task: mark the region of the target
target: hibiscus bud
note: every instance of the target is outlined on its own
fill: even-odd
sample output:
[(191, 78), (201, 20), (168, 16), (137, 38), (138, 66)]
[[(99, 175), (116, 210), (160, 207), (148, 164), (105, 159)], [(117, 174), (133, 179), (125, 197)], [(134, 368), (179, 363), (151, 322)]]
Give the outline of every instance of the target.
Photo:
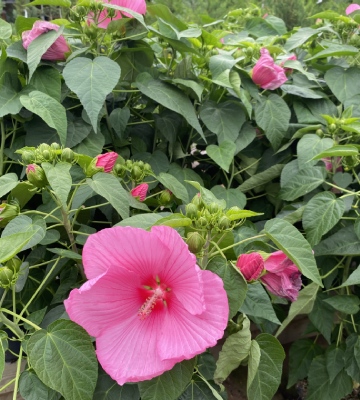
[(163, 191), (162, 192), (159, 198), (159, 204), (165, 206), (169, 204), (172, 198), (172, 192), (169, 190), (167, 189)]
[(247, 281), (253, 281), (258, 279), (262, 273), (264, 269), (264, 261), (262, 257), (259, 253), (251, 253), (249, 254), (244, 254), (240, 255), (237, 261), (236, 265), (239, 269), (242, 274)]
[(194, 254), (196, 254), (202, 250), (205, 243), (205, 239), (197, 232), (192, 232), (187, 235), (187, 239), (186, 242), (189, 248), (189, 251), (193, 253)]
[(217, 203), (213, 202), (209, 204), (207, 208), (210, 213), (212, 214), (216, 214), (220, 209), (219, 205)]
[(323, 133), (322, 129), (317, 129), (316, 131), (316, 135), (320, 136), (318, 137), (323, 137), (324, 135), (324, 131)]
[[(38, 37), (52, 30), (59, 31), (59, 26), (46, 21), (38, 20), (34, 24), (31, 30), (23, 31), (22, 36), (23, 48), (28, 49), (29, 45)], [(56, 40), (50, 47), (41, 57), (44, 60), (56, 61), (60, 61), (65, 60), (65, 53), (69, 53), (70, 49), (64, 37), (60, 35)]]
[(197, 218), (198, 212), (198, 208), (195, 204), (191, 203), (190, 203), (185, 206), (186, 217), (193, 219)]
[(0, 204), (0, 227), (5, 227), (9, 221), (10, 221), (19, 215), (20, 209), (19, 205), (17, 203), (13, 202), (11, 203), (4, 203)]
[(72, 163), (74, 160), (74, 152), (69, 148), (65, 148), (62, 150), (61, 157), (61, 161), (69, 163)]
[(333, 124), (330, 124), (328, 128), (331, 133), (335, 132), (337, 128), (336, 124), (332, 123)]
[(221, 217), (218, 223), (218, 227), (222, 230), (225, 230), (229, 229), (230, 225), (230, 220), (226, 216), (222, 216), (224, 217)]
[(60, 150), (61, 148), (61, 146), (57, 143), (55, 142), (50, 145), (51, 149), (56, 150)]
[(143, 177), (143, 172), (141, 168), (137, 165), (134, 165), (131, 171), (131, 177), (136, 181), (138, 181), (142, 179)]
[(124, 177), (126, 173), (126, 170), (124, 166), (125, 165), (117, 164), (114, 167), (114, 171), (116, 175), (122, 178)]
[(11, 287), (15, 282), (13, 281), (14, 273), (11, 269), (5, 266), (0, 268), (0, 287), (7, 289), (11, 288)]
[(245, 51), (247, 56), (251, 57), (252, 56), (254, 51), (252, 47), (247, 47)]
[(15, 273), (19, 272), (20, 268), (20, 267), (22, 264), (22, 260), (17, 257), (15, 257), (11, 259), (6, 263), (6, 267), (7, 267)]
[(115, 164), (118, 157), (118, 154), (114, 152), (107, 152), (109, 153), (101, 154), (99, 155), (94, 158), (88, 166), (86, 170), (86, 174), (88, 177), (92, 177), (94, 175), (99, 172), (103, 172), (107, 173), (111, 172)]
[(207, 226), (208, 222), (206, 218), (204, 217), (200, 217), (198, 220), (199, 225), (203, 227)]
[(26, 170), (26, 174), (29, 182), (33, 184), (35, 186), (39, 188), (42, 188), (49, 184), (48, 183), (44, 170), (39, 166), (35, 164), (31, 164), (27, 166)]
[(34, 151), (25, 150), (22, 154), (22, 159), (25, 164), (30, 164), (34, 162), (36, 157)]
[(147, 183), (142, 183), (131, 190), (130, 192), (132, 196), (142, 202), (146, 199), (146, 195), (149, 187)]
[(152, 169), (150, 164), (146, 163), (144, 165), (144, 171), (148, 173), (152, 173)]
[(252, 71), (252, 79), (254, 83), (258, 85), (262, 88), (272, 90), (276, 89), (286, 82), (287, 78), (284, 69), (280, 66), (276, 64), (270, 55), (269, 51), (265, 48), (260, 49), (261, 57), (255, 65)]
[(203, 207), (203, 201), (202, 201), (200, 193), (197, 193), (199, 194), (195, 195), (191, 202), (191, 203), (195, 205), (200, 209)]

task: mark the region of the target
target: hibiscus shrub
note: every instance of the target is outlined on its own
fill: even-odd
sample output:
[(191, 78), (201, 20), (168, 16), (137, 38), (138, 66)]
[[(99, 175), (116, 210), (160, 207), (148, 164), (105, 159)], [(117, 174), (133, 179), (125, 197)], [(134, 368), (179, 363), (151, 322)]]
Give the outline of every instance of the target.
[[(144, 0), (80, 1), (73, 7), (68, 0), (51, 0), (48, 4), (61, 6), (68, 18), (48, 22), (19, 16), (13, 26), (0, 19), (0, 229), (0, 319), (2, 326), (0, 346), (0, 375), (4, 368), (5, 356), (13, 356), (17, 363), (14, 391), (26, 399), (104, 400), (112, 398), (128, 400), (227, 399), (227, 378), (236, 368), (247, 372), (247, 399), (272, 399), (281, 382), (289, 388), (306, 378), (308, 400), (338, 400), (349, 394), (360, 381), (359, 355), (360, 337), (360, 270), (357, 266), (360, 255), (360, 138), (359, 6), (352, 5), (341, 15), (329, 10), (313, 16), (314, 26), (288, 31), (283, 21), (275, 16), (263, 16), (258, 8), (232, 10), (223, 19), (200, 26), (183, 22), (161, 4), (146, 5)], [(288, 373), (281, 373), (286, 355), (282, 345), (293, 321), (301, 319), (303, 328), (290, 346)]]

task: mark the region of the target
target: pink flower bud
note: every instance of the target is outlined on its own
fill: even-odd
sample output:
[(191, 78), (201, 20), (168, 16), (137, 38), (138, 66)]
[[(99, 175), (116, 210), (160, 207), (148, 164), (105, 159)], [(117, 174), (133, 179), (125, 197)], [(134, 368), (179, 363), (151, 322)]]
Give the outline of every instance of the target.
[(95, 166), (98, 168), (103, 168), (104, 172), (108, 173), (112, 171), (113, 168), (118, 157), (118, 154), (114, 152), (110, 152), (96, 156), (96, 162)]
[[(129, 9), (140, 14), (146, 14), (146, 4), (145, 0), (111, 0), (109, 1), (103, 1), (103, 3), (107, 3), (115, 5)], [(99, 14), (98, 18), (98, 22), (100, 22), (96, 25), (100, 28), (106, 29), (111, 21), (117, 20), (122, 18), (122, 14), (129, 18), (133, 16), (128, 13), (114, 10), (116, 15), (112, 17), (108, 17), (108, 12), (106, 8)], [(94, 20), (93, 17), (93, 13), (88, 14), (88, 23)]]
[(360, 10), (360, 5), (354, 3), (350, 5), (346, 8), (346, 15), (348, 15), (352, 13), (357, 10)]
[(146, 199), (146, 195), (148, 190), (148, 184), (144, 183), (142, 183), (131, 190), (131, 192), (130, 192), (133, 197), (138, 199), (141, 203), (142, 202)]
[[(59, 26), (46, 21), (38, 20), (34, 24), (31, 30), (25, 31), (22, 34), (23, 48), (27, 49), (33, 40), (34, 40), (41, 35), (48, 32), (52, 30), (58, 31)], [(70, 49), (64, 37), (60, 36), (42, 56), (41, 58), (44, 60), (57, 61), (65, 60), (65, 53), (69, 52)]]
[(296, 265), (281, 251), (276, 251), (269, 256), (265, 262), (265, 270), (268, 272), (260, 279), (266, 286), (269, 291), (277, 296), (285, 298), (291, 301), (295, 301), (297, 299), (299, 291), (301, 287), (301, 273)]
[(240, 271), (247, 281), (257, 280), (260, 276), (263, 271), (264, 267), (264, 261), (261, 255), (255, 252), (256, 253), (245, 254), (241, 254), (238, 259), (236, 265)]
[(261, 56), (255, 65), (252, 71), (252, 79), (254, 83), (265, 89), (273, 90), (279, 87), (288, 80), (287, 79), (284, 69), (280, 66), (276, 64), (270, 55), (269, 51), (265, 48), (260, 49)]

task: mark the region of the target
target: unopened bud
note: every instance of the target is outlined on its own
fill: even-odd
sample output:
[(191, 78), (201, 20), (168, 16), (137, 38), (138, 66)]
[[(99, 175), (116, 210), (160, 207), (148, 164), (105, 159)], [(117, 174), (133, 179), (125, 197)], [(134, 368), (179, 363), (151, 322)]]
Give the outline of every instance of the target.
[(74, 159), (74, 152), (69, 148), (65, 148), (62, 150), (61, 157), (61, 161), (69, 163), (72, 163)]
[(195, 204), (191, 203), (190, 203), (185, 206), (185, 208), (186, 216), (191, 219), (193, 219), (197, 218), (198, 212), (198, 208)]
[(25, 164), (30, 164), (34, 162), (35, 160), (35, 153), (33, 151), (25, 150), (22, 154), (22, 159)]
[(0, 227), (5, 227), (7, 224), (9, 222), (17, 216), (19, 215), (20, 209), (19, 205), (14, 202), (15, 203), (4, 203), (0, 204)]
[(20, 268), (20, 267), (22, 264), (22, 260), (17, 257), (15, 257), (11, 259), (6, 263), (6, 267), (7, 267), (15, 273), (19, 272)]
[(199, 208), (202, 208), (203, 206), (203, 201), (202, 201), (200, 193), (196, 194), (198, 195), (195, 195), (191, 202), (191, 203), (195, 205)]
[(191, 232), (193, 233), (189, 233), (187, 237), (186, 242), (189, 248), (190, 252), (194, 253), (195, 254), (201, 251), (202, 250), (205, 243), (205, 239), (197, 232)]
[(56, 150), (60, 150), (61, 148), (61, 146), (57, 143), (55, 142), (50, 145), (51, 149)]
[(11, 288), (14, 282), (13, 283), (14, 272), (9, 268), (5, 266), (0, 268), (0, 287), (7, 289)]
[(329, 130), (330, 132), (334, 132), (335, 131), (337, 127), (336, 128), (336, 124), (330, 124), (329, 126)]
[(207, 226), (208, 223), (206, 218), (204, 217), (200, 217), (198, 220), (199, 225), (203, 227)]
[(29, 181), (31, 183), (35, 186), (39, 188), (42, 188), (49, 184), (48, 183), (44, 170), (39, 166), (36, 164), (31, 164), (27, 166), (26, 170), (26, 174)]
[(207, 208), (211, 215), (212, 214), (216, 214), (219, 210), (220, 209), (218, 204), (214, 202), (209, 205), (208, 206)]
[(131, 171), (131, 175), (134, 180), (137, 181), (142, 180), (143, 175), (143, 171), (142, 170), (138, 165), (134, 165)]
[(159, 198), (159, 204), (165, 206), (169, 204), (172, 198), (172, 192), (167, 189), (166, 188), (161, 194)]
[(230, 220), (226, 216), (222, 216), (224, 217), (221, 217), (218, 223), (218, 227), (222, 230), (224, 230), (229, 229), (230, 225)]

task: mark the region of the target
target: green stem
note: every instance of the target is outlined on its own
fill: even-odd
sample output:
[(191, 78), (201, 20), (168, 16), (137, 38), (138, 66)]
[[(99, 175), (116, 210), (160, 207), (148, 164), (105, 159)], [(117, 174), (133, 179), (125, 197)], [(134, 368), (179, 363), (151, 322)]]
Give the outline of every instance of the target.
[(211, 233), (209, 230), (207, 234), (207, 239), (205, 244), (204, 247), (204, 255), (202, 259), (202, 269), (206, 269), (207, 263), (208, 263), (209, 255), (209, 247), (211, 240)]
[(340, 266), (346, 257), (347, 256), (345, 256), (344, 256), (337, 265), (324, 275), (322, 276), (321, 277), (322, 280), (326, 278), (332, 274), (337, 268), (338, 270), (339, 264)]
[(7, 318), (1, 311), (5, 310), (4, 309), (0, 309), (0, 322), (1, 322), (9, 328), (17, 337), (21, 339), (24, 337), (24, 333), (23, 332), (17, 324)]
[(18, 314), (11, 311), (7, 309), (1, 308), (0, 311), (11, 315), (33, 327), (36, 330), (41, 330), (41, 328), (37, 325), (31, 321), (23, 317)]
[(17, 399), (17, 395), (19, 382), (21, 370), (22, 356), (22, 351), (23, 351), (22, 347), (20, 347), (19, 356), (18, 356), (16, 372), (14, 388), (13, 396), (13, 400), (15, 400)]
[[(266, 235), (264, 234), (259, 234), (261, 235), (254, 236), (250, 238), (243, 239), (243, 240), (233, 244), (233, 245), (228, 246), (222, 249), (222, 252), (226, 251), (239, 245), (248, 241), (260, 238), (266, 237)], [(216, 251), (216, 252), (210, 254), (209, 257), (212, 257), (220, 253), (218, 252), (220, 251)]]
[(5, 386), (0, 387), (0, 393), (9, 386), (13, 383), (15, 382), (16, 378), (14, 378), (12, 379), (4, 385)]
[(3, 174), (4, 160), (4, 153), (6, 136), (5, 127), (3, 118), (1, 118), (0, 126), (1, 132), (0, 131), (1, 136), (0, 143), (0, 176), (4, 175)]
[(31, 304), (32, 302), (36, 297), (44, 285), (55, 269), (57, 265), (61, 258), (60, 256), (59, 258), (57, 258), (50, 270), (45, 277), (41, 282), (39, 286), (33, 294), (32, 296), (27, 303), (23, 308), (18, 317), (21, 317), (23, 314)]

